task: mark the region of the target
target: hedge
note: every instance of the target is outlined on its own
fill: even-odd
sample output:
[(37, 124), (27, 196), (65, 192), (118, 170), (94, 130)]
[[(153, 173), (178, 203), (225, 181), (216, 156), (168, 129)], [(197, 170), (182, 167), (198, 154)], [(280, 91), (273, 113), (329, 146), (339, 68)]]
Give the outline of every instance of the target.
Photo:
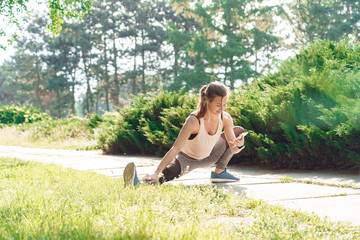
[[(232, 115), (235, 125), (241, 125), (250, 132), (246, 140), (247, 148), (232, 159), (232, 163), (249, 162), (253, 164), (265, 164), (274, 168), (318, 169), (323, 168), (345, 168), (355, 166), (360, 166), (360, 71), (360, 46), (358, 42), (351, 42), (345, 40), (336, 44), (330, 41), (319, 41), (312, 44), (294, 57), (283, 62), (278, 68), (277, 72), (255, 80), (251, 85), (242, 87), (231, 94), (226, 111)], [(196, 108), (198, 96), (180, 92), (162, 92), (155, 95), (144, 95), (135, 99), (131, 107), (120, 110), (117, 116), (103, 123), (99, 140), (101, 148), (107, 153), (118, 153), (163, 154), (170, 148), (187, 116)]]

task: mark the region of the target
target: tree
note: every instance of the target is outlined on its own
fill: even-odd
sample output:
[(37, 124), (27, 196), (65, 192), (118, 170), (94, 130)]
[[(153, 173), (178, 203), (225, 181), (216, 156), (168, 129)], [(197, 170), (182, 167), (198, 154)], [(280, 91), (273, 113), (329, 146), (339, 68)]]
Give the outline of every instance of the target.
[[(250, 0), (215, 0), (205, 3), (201, 0), (174, 0), (173, 5), (176, 12), (183, 12), (184, 16), (195, 19), (202, 28), (193, 35), (188, 49), (189, 55), (195, 57), (196, 64), (203, 60), (202, 66), (197, 65), (190, 70), (196, 72), (196, 77), (206, 81), (210, 81), (214, 79), (220, 79), (233, 90), (238, 82), (246, 83), (256, 75), (257, 63), (252, 61), (258, 51), (263, 51), (271, 45), (277, 44), (278, 39), (273, 34), (273, 7), (265, 7), (261, 5), (263, 1), (261, 0), (254, 1)], [(260, 23), (268, 22), (265, 28)]]
[(141, 89), (143, 93), (147, 93), (147, 85), (145, 81), (145, 76), (146, 70), (155, 71), (160, 67), (156, 60), (158, 60), (161, 49), (161, 46), (165, 40), (165, 34), (164, 21), (165, 19), (162, 2), (157, 1), (151, 2), (144, 1), (139, 12), (137, 14), (137, 20), (138, 24), (137, 29), (139, 33), (139, 39), (140, 41), (137, 47), (136, 51), (140, 53), (141, 61)]
[(352, 0), (330, 0), (322, 1), (318, 0), (314, 1), (308, 0), (295, 0), (288, 4), (289, 12), (285, 15), (293, 28), (297, 41), (304, 45), (315, 40), (316, 38), (321, 39), (327, 39), (335, 41), (338, 41), (359, 30), (360, 16), (359, 12), (360, 8), (360, 2)]
[(45, 44), (43, 40), (45, 32), (46, 23), (42, 17), (38, 17), (31, 23), (30, 23), (26, 29), (27, 34), (23, 36), (16, 41), (17, 50), (11, 61), (12, 65), (9, 70), (13, 71), (12, 76), (8, 76), (11, 80), (18, 88), (21, 96), (24, 97), (23, 103), (33, 104), (44, 110), (49, 96), (46, 90), (45, 68), (43, 62), (43, 51)]
[(122, 38), (131, 43), (131, 47), (128, 48), (124, 56), (128, 56), (133, 59), (132, 69), (127, 69), (125, 76), (130, 80), (132, 89), (132, 94), (136, 95), (139, 92), (147, 92), (148, 88), (148, 84), (146, 82), (146, 71), (151, 71), (156, 72), (161, 66), (157, 63), (161, 58), (161, 48), (166, 39), (165, 28), (165, 7), (162, 1), (152, 1), (154, 2), (136, 0), (138, 1), (123, 0), (123, 5), (125, 9), (124, 18), (124, 29), (119, 33)]
[(93, 74), (95, 61), (96, 61), (97, 53), (94, 52), (96, 42), (99, 36), (95, 33), (94, 28), (96, 21), (92, 15), (85, 15), (83, 23), (74, 22), (71, 27), (73, 32), (73, 40), (80, 58), (79, 66), (80, 72), (78, 77), (85, 81), (80, 82), (86, 90), (85, 98), (84, 103), (84, 113), (90, 113), (94, 112), (95, 105), (94, 96), (94, 86), (93, 82), (95, 77)]
[[(65, 23), (63, 19), (68, 17), (80, 19), (86, 14), (91, 11), (92, 0), (68, 0), (64, 1), (60, 0), (49, 0), (48, 15), (50, 19), (50, 24), (47, 25), (47, 28), (52, 31), (55, 35), (59, 34), (62, 28), (62, 24)], [(29, 14), (28, 10), (28, 6), (34, 2), (27, 0), (6, 0), (0, 2), (0, 16), (4, 21), (10, 24), (15, 24), (19, 27), (19, 18), (21, 17), (20, 13), (25, 12)], [(3, 28), (1, 26), (0, 31), (0, 36), (6, 34)], [(12, 44), (13, 39), (7, 40)], [(1, 49), (6, 47), (1, 45)]]
[(12, 63), (6, 62), (1, 66), (0, 67), (0, 104), (3, 105), (14, 104), (17, 100), (17, 94), (15, 86), (14, 88), (11, 81), (9, 81), (11, 74), (7, 69), (9, 69)]
[(69, 106), (71, 110), (71, 114), (75, 116), (75, 90), (76, 86), (80, 85), (80, 81), (77, 79), (77, 75), (79, 72), (80, 56), (79, 47), (76, 43), (76, 38), (75, 40), (77, 30), (76, 25), (69, 23), (64, 23), (63, 26), (62, 34), (58, 36), (48, 38), (49, 44), (50, 52), (56, 52), (55, 56), (56, 58), (56, 66), (54, 66), (59, 74), (63, 77), (69, 92), (69, 97), (65, 99), (69, 100)]
[[(198, 51), (192, 51), (193, 47), (197, 47), (192, 43), (200, 31), (201, 33), (202, 26), (193, 18), (188, 16), (188, 11), (184, 11), (184, 7), (189, 5), (188, 1), (180, 4), (172, 0), (171, 5), (173, 11), (169, 11), (167, 19), (168, 23), (167, 28), (167, 41), (172, 48), (171, 54), (173, 59), (172, 70), (172, 76), (173, 80), (169, 87), (169, 90), (178, 90), (183, 87), (185, 92), (194, 89), (199, 89), (204, 84), (208, 83), (211, 80), (205, 71), (206, 65)], [(198, 45), (203, 47), (206, 43)], [(198, 38), (200, 42), (202, 41)]]
[(112, 61), (112, 66), (114, 70), (114, 73), (112, 77), (112, 82), (113, 87), (111, 93), (112, 98), (115, 106), (119, 106), (120, 84), (120, 78), (119, 74), (121, 69), (118, 63), (118, 59), (123, 55), (123, 51), (121, 51), (117, 45), (117, 41), (120, 36), (120, 31), (123, 30), (119, 27), (124, 19), (124, 8), (119, 1), (115, 0), (110, 0), (112, 1), (107, 1), (109, 5), (109, 10), (111, 13), (109, 17), (109, 21), (111, 33), (110, 34), (110, 38), (112, 42), (111, 50), (110, 51), (112, 55), (110, 61)]

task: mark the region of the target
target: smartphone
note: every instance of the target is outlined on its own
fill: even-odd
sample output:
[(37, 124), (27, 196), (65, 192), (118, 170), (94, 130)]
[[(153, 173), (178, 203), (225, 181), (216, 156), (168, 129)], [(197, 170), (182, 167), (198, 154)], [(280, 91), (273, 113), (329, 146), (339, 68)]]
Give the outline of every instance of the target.
[(243, 136), (244, 138), (248, 133), (249, 132), (245, 132), (241, 133), (238, 137), (240, 140)]

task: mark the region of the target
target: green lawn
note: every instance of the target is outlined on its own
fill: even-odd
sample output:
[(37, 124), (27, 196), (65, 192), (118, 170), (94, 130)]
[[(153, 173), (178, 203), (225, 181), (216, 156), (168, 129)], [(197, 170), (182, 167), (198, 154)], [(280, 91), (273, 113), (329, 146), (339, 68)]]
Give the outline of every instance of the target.
[(14, 159), (0, 158), (0, 239), (360, 239), (359, 229), (345, 224), (328, 222), (320, 219), (316, 216), (288, 210), (259, 201), (243, 198), (228, 191), (220, 190), (213, 186), (194, 187), (165, 185), (159, 186), (146, 186), (124, 189), (122, 179), (115, 179), (90, 172), (85, 172), (62, 168), (57, 166), (22, 161)]

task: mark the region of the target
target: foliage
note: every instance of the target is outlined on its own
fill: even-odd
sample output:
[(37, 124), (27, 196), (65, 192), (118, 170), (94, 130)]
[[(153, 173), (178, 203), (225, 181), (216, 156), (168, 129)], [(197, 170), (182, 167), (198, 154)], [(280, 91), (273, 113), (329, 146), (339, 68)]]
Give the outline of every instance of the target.
[(115, 118), (107, 118), (107, 121), (104, 121), (99, 127), (99, 136), (98, 140), (100, 148), (106, 153), (116, 153), (139, 154), (147, 153), (151, 152), (151, 145), (149, 141), (147, 141), (140, 127), (140, 120), (142, 112), (142, 106), (149, 100), (143, 96), (135, 99), (132, 106), (128, 107), (113, 115), (111, 115)]
[(102, 117), (101, 117), (96, 113), (94, 113), (88, 116), (88, 117), (84, 119), (85, 124), (90, 130), (94, 130), (95, 129), (104, 121)]
[(229, 105), (234, 105), (234, 101), (242, 103), (237, 107), (228, 110), (233, 115), (235, 124), (242, 125), (252, 133), (246, 138), (250, 149), (241, 156), (252, 161), (266, 164), (276, 168), (300, 168), (307, 169), (330, 168), (342, 168), (356, 165), (360, 165), (358, 137), (360, 130), (360, 112), (359, 103), (360, 77), (359, 73), (360, 59), (359, 55), (360, 51), (359, 43), (352, 43), (345, 41), (335, 44), (330, 41), (319, 41), (302, 50), (296, 57), (288, 60), (281, 65), (278, 72), (258, 80), (253, 85), (240, 90), (239, 95), (233, 98)]
[[(234, 89), (236, 84), (241, 82), (245, 83), (257, 74), (258, 60), (257, 54), (261, 53), (268, 61), (271, 52), (277, 49), (279, 38), (274, 35), (274, 16), (278, 14), (278, 6), (269, 7), (264, 5), (262, 0), (217, 0), (209, 1), (206, 5), (201, 1), (196, 0), (192, 1), (188, 0), (171, 0), (172, 6), (178, 15), (183, 15), (185, 19), (192, 19), (198, 26), (194, 29), (186, 26), (187, 20), (184, 25), (178, 24), (177, 26), (171, 25), (169, 29), (170, 40), (174, 45), (178, 44), (182, 47), (177, 51), (184, 52), (182, 62), (186, 63), (186, 66), (178, 71), (179, 75), (175, 75), (173, 87), (186, 83), (186, 90), (194, 88), (197, 90), (203, 85), (215, 79), (219, 79), (229, 85), (230, 89)], [(248, 56), (251, 55), (256, 61), (250, 61)], [(187, 40), (186, 45), (181, 42)], [(179, 38), (174, 40), (175, 36)]]
[(101, 149), (108, 153), (120, 152), (125, 153), (137, 153), (162, 154), (169, 149), (175, 140), (180, 129), (186, 118), (194, 109), (196, 104), (196, 99), (192, 96), (178, 92), (171, 93), (169, 92), (161, 92), (160, 94), (144, 95), (135, 99), (130, 107), (120, 110), (119, 117), (112, 123), (105, 122), (101, 128), (102, 132), (100, 135), (99, 142)]
[[(27, 113), (30, 111), (25, 112), (25, 119), (22, 123), (14, 124), (11, 123), (3, 124), (0, 130), (0, 144), (5, 145), (14, 145), (30, 147), (56, 148), (75, 149), (81, 149), (85, 150), (98, 149), (98, 145), (95, 139), (97, 135), (97, 130), (94, 128), (103, 120), (96, 116), (88, 117), (83, 119), (75, 117), (64, 119), (54, 119), (36, 109), (36, 113), (32, 114)], [(21, 114), (15, 115), (17, 119), (23, 119)], [(21, 109), (26, 107), (16, 107)]]
[(177, 137), (179, 131), (185, 120), (194, 108), (195, 103), (194, 98), (190, 98), (188, 94), (183, 95), (181, 92), (162, 92), (161, 94), (152, 96), (151, 100), (143, 108), (142, 117), (140, 121), (141, 127), (147, 138), (151, 143), (164, 148), (167, 150), (170, 148)]
[[(49, 3), (48, 8), (49, 12), (48, 14), (50, 18), (51, 23), (47, 26), (49, 30), (51, 30), (53, 34), (57, 35), (61, 32), (62, 26), (64, 22), (64, 18), (70, 18), (81, 19), (83, 15), (89, 13), (91, 10), (92, 0), (69, 0), (65, 1), (57, 0), (49, 0), (48, 3)], [(6, 21), (8, 25), (14, 24), (19, 26), (19, 13), (26, 12), (30, 17), (30, 13), (28, 10), (29, 0), (7, 0), (1, 1), (0, 8), (0, 12), (1, 20)], [(0, 28), (0, 36), (6, 35), (4, 29)], [(8, 39), (8, 43), (12, 43), (14, 39), (18, 36), (15, 34), (12, 39)], [(0, 48), (6, 49), (6, 47), (0, 44)]]
[[(287, 1), (286, 6), (263, 0), (214, 0), (210, 1), (196, 0), (154, 0), (150, 1), (132, 0), (122, 0), (94, 1), (91, 7), (91, 14), (84, 15), (81, 22), (66, 17), (79, 17), (90, 11), (91, 0), (49, 0), (50, 17), (53, 21), (53, 30), (58, 31), (61, 23), (62, 29), (60, 36), (47, 33), (48, 16), (34, 13), (24, 21), (24, 28), (14, 45), (16, 53), (0, 67), (0, 102), (5, 104), (28, 105), (35, 105), (44, 110), (50, 110), (50, 115), (60, 118), (75, 114), (75, 93), (81, 89), (87, 89), (81, 101), (83, 116), (94, 112), (101, 113), (101, 104), (107, 112), (124, 106), (123, 101), (140, 94), (162, 89), (178, 91), (182, 86), (185, 91), (196, 91), (203, 85), (215, 80), (221, 80), (232, 89), (242, 84), (247, 84), (262, 73), (274, 68), (275, 57), (294, 46), (298, 47), (303, 46), (317, 39), (330, 39), (336, 41), (343, 39), (353, 33), (352, 37), (356, 39), (359, 26), (359, 1), (347, 0), (343, 1), (335, 0), (320, 1), (300, 0)], [(2, 1), (0, 17), (14, 16), (16, 21), (17, 11), (26, 9), (29, 0), (15, 1)], [(296, 39), (291, 42), (291, 36), (283, 36), (289, 30), (293, 30)]]
[(41, 110), (35, 107), (30, 107), (22, 106), (24, 107), (9, 105), (7, 106), (1, 106), (0, 109), (0, 123), (3, 124), (12, 124), (31, 123), (47, 119), (51, 119), (50, 118), (47, 114), (41, 112)]
[[(282, 63), (279, 67), (279, 71), (257, 80), (249, 86), (242, 87), (231, 95), (226, 111), (232, 115), (235, 125), (241, 125), (251, 133), (246, 138), (247, 148), (231, 162), (250, 162), (254, 164), (265, 164), (274, 168), (298, 168), (307, 169), (330, 168), (345, 168), (360, 164), (358, 137), (360, 130), (360, 93), (359, 71), (360, 61), (360, 49), (359, 44), (346, 41), (335, 44), (330, 41), (319, 41), (302, 50), (297, 56)], [(117, 130), (111, 129), (108, 134), (114, 135), (111, 139), (105, 134), (100, 142), (116, 140), (118, 147), (124, 152), (128, 152), (122, 146), (124, 141), (127, 149), (138, 144), (139, 153), (161, 153), (170, 148), (187, 116), (196, 108), (197, 99), (193, 96), (165, 92), (152, 96), (145, 96), (134, 102), (133, 106), (121, 112), (117, 125)], [(131, 124), (127, 123), (131, 115)], [(107, 151), (106, 147), (101, 148)]]
[(358, 13), (360, 8), (360, 3), (357, 1), (349, 0), (339, 1), (335, 0), (319, 1), (304, 0), (300, 1), (296, 0), (297, 1), (291, 1), (287, 3), (288, 11), (284, 14), (289, 22), (296, 37), (296, 42), (302, 44), (315, 41), (317, 39), (326, 39), (334, 41), (339, 41), (349, 36), (349, 34), (358, 32), (359, 28), (360, 17)]
[(308, 214), (297, 211), (290, 211), (278, 206), (272, 206), (260, 201), (245, 198), (212, 186), (187, 186), (181, 185), (141, 186), (137, 188), (124, 188), (122, 179), (112, 178), (87, 171), (78, 171), (47, 164), (20, 161), (15, 159), (0, 158), (0, 193), (1, 197), (0, 206), (0, 232), (1, 238), (30, 239), (336, 239), (359, 239), (359, 228), (342, 223), (334, 223), (324, 220), (313, 214)]
[(62, 135), (57, 135), (57, 140), (61, 141), (67, 138), (74, 138), (80, 135), (87, 134), (88, 129), (92, 129), (90, 127), (86, 127), (82, 119), (76, 118), (70, 118), (68, 119), (50, 119), (39, 122), (34, 123), (30, 125), (21, 125), (18, 129), (24, 132), (26, 131), (30, 133), (32, 141), (36, 141), (42, 138), (47, 138), (60, 131)]
[[(261, 55), (270, 62), (279, 43), (278, 39), (274, 34), (274, 17), (277, 16), (276, 7), (264, 7), (263, 0), (252, 1), (232, 0), (211, 1), (206, 6), (198, 0), (169, 1), (165, 0), (142, 1), (114, 0), (103, 1), (95, 0), (91, 8), (91, 14), (83, 15), (83, 21), (64, 20), (60, 36), (49, 34), (47, 30), (47, 16), (42, 13), (33, 15), (25, 20), (23, 31), (14, 44), (15, 54), (0, 67), (0, 85), (18, 89), (4, 94), (0, 90), (0, 103), (21, 105), (28, 104), (35, 105), (44, 110), (50, 110), (50, 115), (60, 118), (75, 115), (75, 95), (80, 88), (86, 91), (80, 101), (83, 116), (94, 112), (101, 113), (101, 105), (107, 112), (124, 106), (123, 102), (137, 95), (161, 89), (176, 91), (184, 87), (184, 91), (196, 91), (203, 85), (217, 79), (223, 80), (231, 88), (254, 77), (263, 64), (260, 60)], [(77, 5), (83, 14), (91, 0), (71, 0), (67, 1), (51, 0), (48, 5), (56, 10), (52, 12), (63, 16)], [(21, 2), (27, 4), (27, 0)]]

